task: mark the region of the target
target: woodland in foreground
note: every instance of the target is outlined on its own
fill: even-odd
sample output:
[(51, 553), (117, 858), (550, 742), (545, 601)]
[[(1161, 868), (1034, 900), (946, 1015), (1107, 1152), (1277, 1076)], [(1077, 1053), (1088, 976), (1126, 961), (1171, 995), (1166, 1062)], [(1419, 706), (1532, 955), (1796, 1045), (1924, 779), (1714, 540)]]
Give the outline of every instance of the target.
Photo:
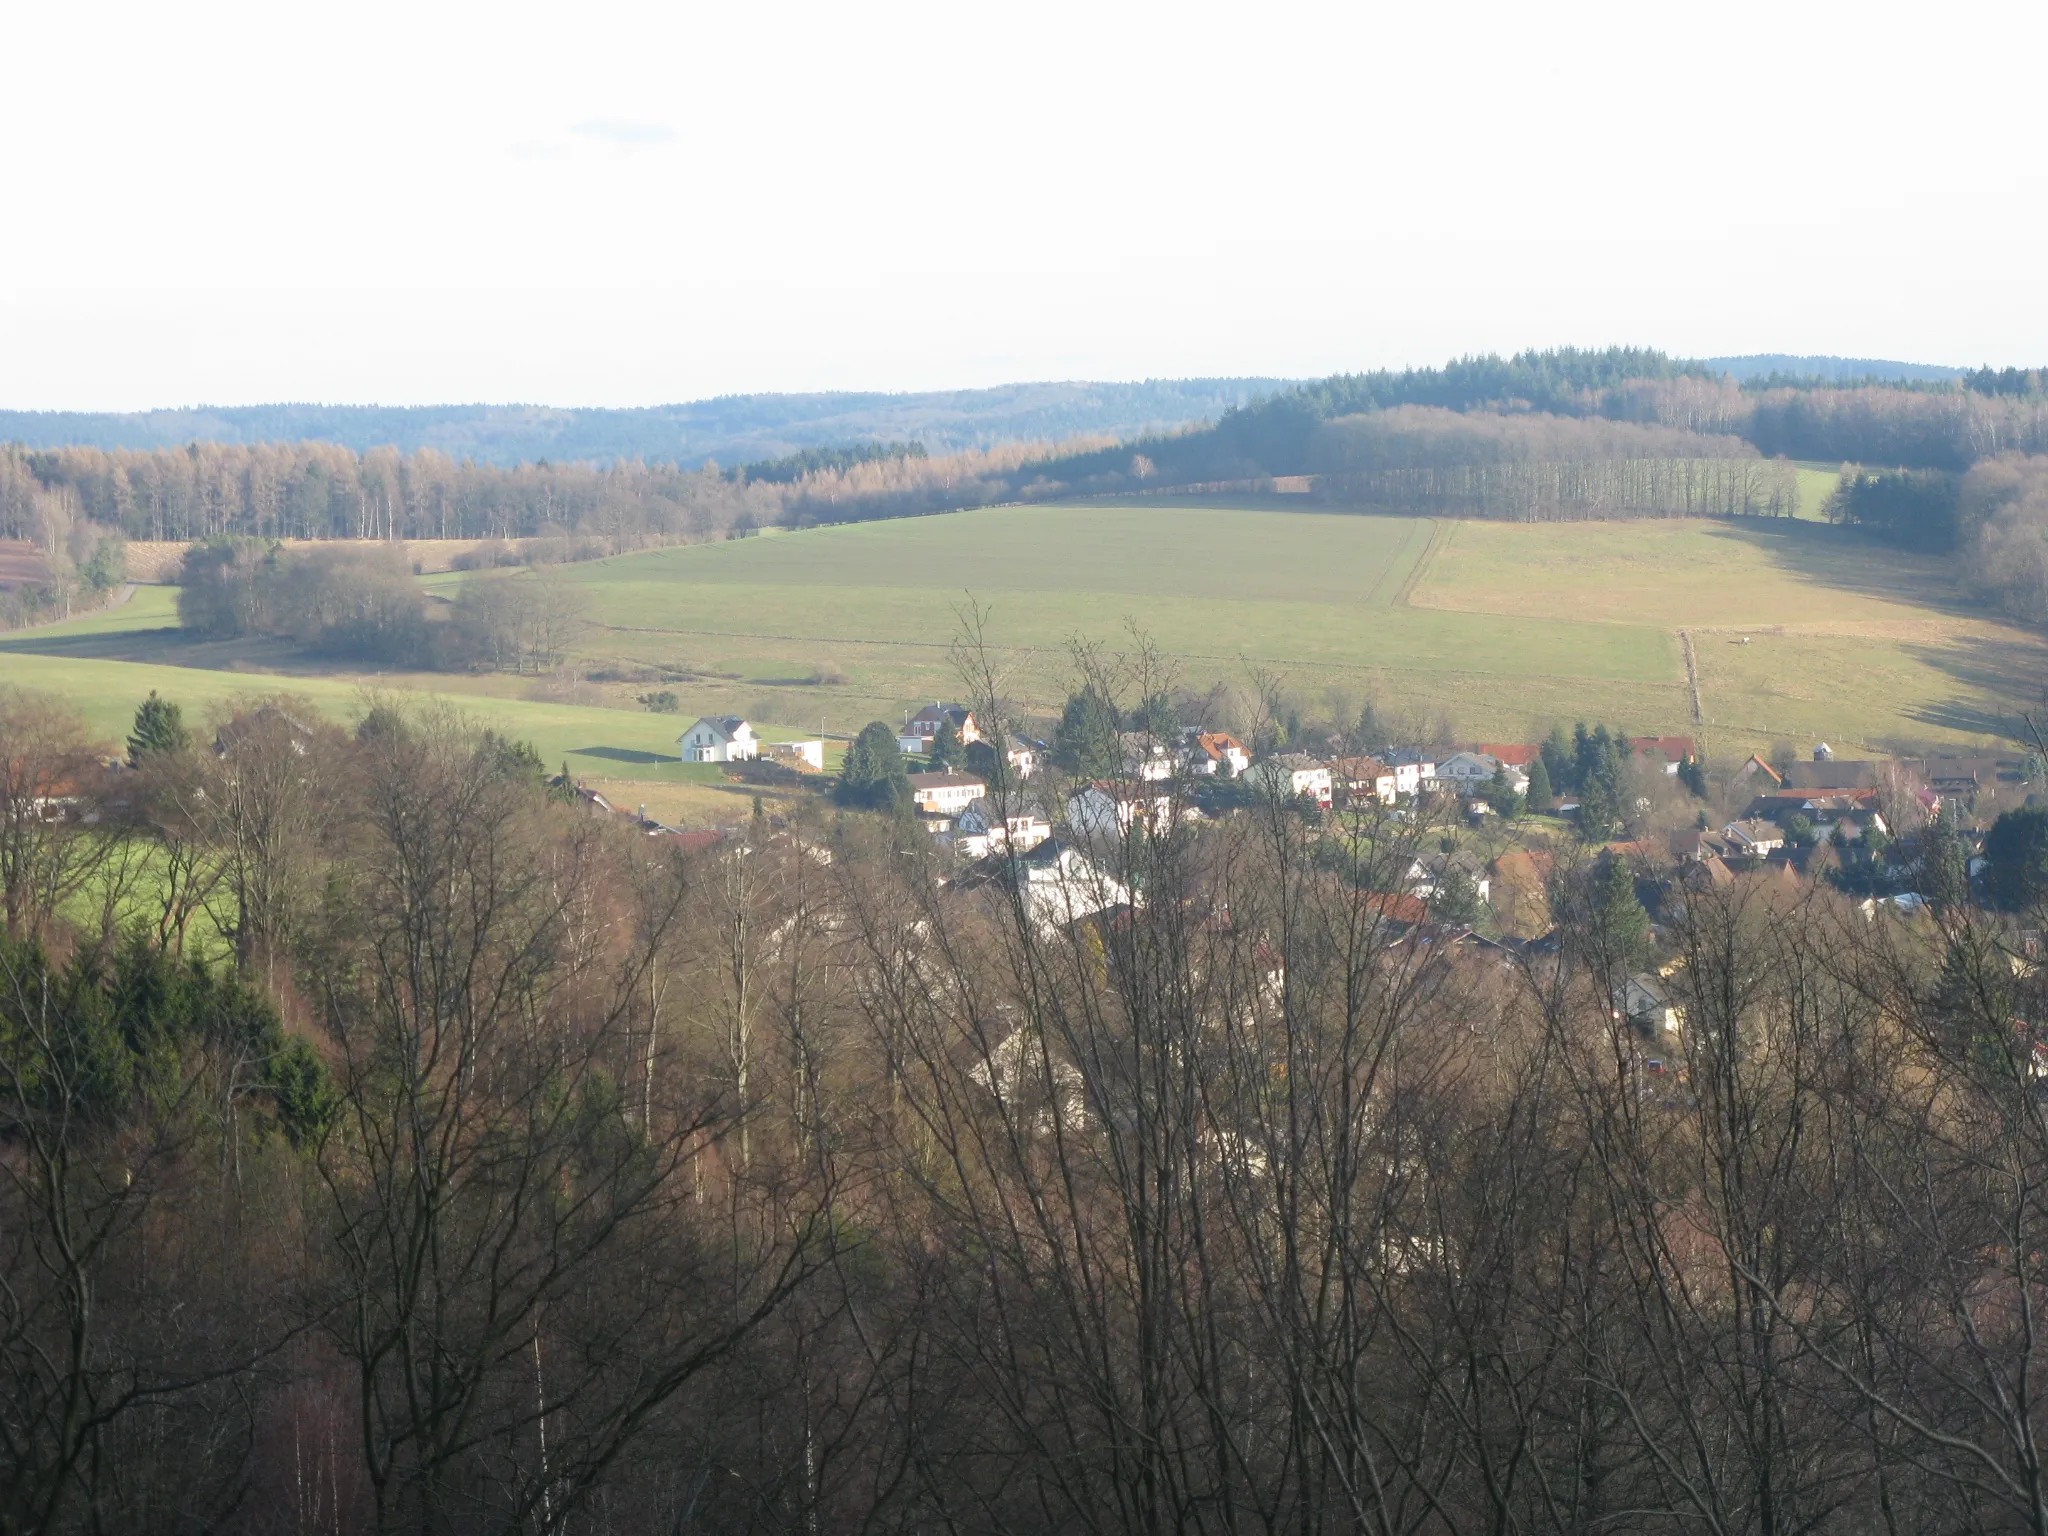
[[(352, 732), (295, 718), (287, 701), (198, 728), (155, 704), (138, 713), (129, 769), (110, 775), (59, 700), (9, 692), (0, 705), (0, 1531), (1380, 1531), (2048, 1532), (2039, 1318), (2048, 1291), (2048, 1131), (2038, 1063), (2038, 931), (1955, 899), (1916, 919), (1868, 918), (1826, 889), (1772, 879), (1670, 891), (1653, 934), (1637, 899), (1670, 874), (1559, 858), (1549, 885), (1554, 940), (1518, 950), (1483, 944), (1389, 891), (1444, 829), (1370, 810), (1319, 822), (1283, 802), (1079, 848), (1047, 884), (1042, 860), (949, 867), (918, 828), (862, 811), (749, 830), (707, 848), (647, 835), (552, 792), (531, 752), (449, 717), (374, 709)], [(1617, 987), (1657, 963), (1684, 1017), (1677, 1042), (1618, 1015)], [(1102, 697), (1148, 698), (1153, 679), (1096, 675)]]

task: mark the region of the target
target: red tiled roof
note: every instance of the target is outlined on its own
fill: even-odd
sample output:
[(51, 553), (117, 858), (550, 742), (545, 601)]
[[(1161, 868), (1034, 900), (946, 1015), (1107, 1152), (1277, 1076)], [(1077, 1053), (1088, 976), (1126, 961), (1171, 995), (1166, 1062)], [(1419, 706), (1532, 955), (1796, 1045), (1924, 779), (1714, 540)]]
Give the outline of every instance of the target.
[(1629, 738), (1628, 744), (1633, 754), (1640, 756), (1659, 756), (1668, 761), (1683, 762), (1695, 757), (1697, 749), (1695, 740), (1688, 736), (1645, 736)]
[(1540, 746), (1524, 744), (1480, 743), (1471, 750), (1491, 757), (1511, 767), (1525, 768), (1541, 755)]

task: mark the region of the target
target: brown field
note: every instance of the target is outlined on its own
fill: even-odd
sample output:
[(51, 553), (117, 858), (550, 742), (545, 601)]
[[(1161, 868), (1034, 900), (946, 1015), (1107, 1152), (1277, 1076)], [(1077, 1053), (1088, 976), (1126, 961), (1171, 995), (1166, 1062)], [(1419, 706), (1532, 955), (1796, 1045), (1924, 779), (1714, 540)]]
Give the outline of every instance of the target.
[(40, 582), (48, 579), (50, 573), (42, 555), (34, 545), (24, 540), (0, 540), (0, 589), (22, 584)]

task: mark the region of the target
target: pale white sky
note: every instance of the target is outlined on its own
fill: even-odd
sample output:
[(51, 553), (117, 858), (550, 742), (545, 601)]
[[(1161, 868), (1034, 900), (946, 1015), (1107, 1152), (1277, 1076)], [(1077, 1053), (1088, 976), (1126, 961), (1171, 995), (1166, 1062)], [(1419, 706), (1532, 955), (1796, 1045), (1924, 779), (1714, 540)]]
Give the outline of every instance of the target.
[(6, 9), (0, 160), (0, 407), (112, 409), (279, 400), (642, 404), (753, 390), (946, 388), (1037, 378), (1320, 373), (1532, 346), (1634, 342), (1691, 354), (1822, 352), (1965, 364), (2048, 363), (2048, 171), (2039, 109), (2048, 12), (2041, 4), (1550, 3), (921, 4), (605, 3), (16, 3)]

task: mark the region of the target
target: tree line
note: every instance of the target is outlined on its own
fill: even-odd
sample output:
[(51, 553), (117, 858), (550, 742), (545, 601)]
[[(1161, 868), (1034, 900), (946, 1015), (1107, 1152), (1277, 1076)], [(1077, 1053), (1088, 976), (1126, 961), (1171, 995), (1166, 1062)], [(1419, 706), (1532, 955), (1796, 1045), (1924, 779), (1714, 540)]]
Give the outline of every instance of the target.
[[(1035, 885), (1004, 860), (950, 871), (920, 829), (851, 809), (690, 852), (552, 793), (531, 753), (442, 715), (377, 708), (347, 731), (274, 701), (200, 726), (160, 699), (137, 715), (129, 769), (99, 787), (91, 738), (58, 702), (8, 693), (0, 737), (0, 1216), (0, 1519), (8, 1530), (434, 1531), (851, 1530), (1570, 1532), (1688, 1523), (1723, 1532), (2048, 1531), (2035, 1314), (2048, 1296), (2048, 1143), (2034, 1065), (2043, 976), (2025, 961), (2026, 925), (1952, 902), (1921, 920), (1870, 922), (1825, 891), (1762, 881), (1688, 888), (1610, 855), (1556, 861), (1551, 942), (1513, 954), (1381, 894), (1452, 829), (1363, 807), (1313, 823), (1270, 801), (1220, 823), (1139, 822)], [(1123, 719), (1166, 690), (1156, 678), (1077, 679)], [(1613, 739), (1557, 743), (1560, 774), (1610, 775)], [(1682, 1023), (1673, 1036), (1630, 987), (1653, 958)]]
[(259, 540), (223, 538), (189, 548), (179, 569), (179, 625), (197, 638), (220, 641), (257, 637), (287, 640), (311, 654), (434, 670), (492, 670), (544, 674), (564, 661), (586, 621), (587, 599), (554, 568), (471, 578), (447, 604), (430, 604), (401, 551), (393, 546), (282, 547)]

